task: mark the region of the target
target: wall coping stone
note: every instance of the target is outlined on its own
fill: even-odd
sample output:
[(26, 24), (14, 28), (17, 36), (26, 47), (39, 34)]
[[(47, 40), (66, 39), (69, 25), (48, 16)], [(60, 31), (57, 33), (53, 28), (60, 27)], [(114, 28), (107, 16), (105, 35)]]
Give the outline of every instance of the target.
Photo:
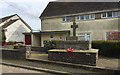
[[(85, 53), (98, 53), (99, 49), (92, 49), (88, 50), (76, 50), (70, 53), (80, 52)], [(48, 50), (51, 52), (68, 52), (64, 49), (51, 49), (53, 50)]]

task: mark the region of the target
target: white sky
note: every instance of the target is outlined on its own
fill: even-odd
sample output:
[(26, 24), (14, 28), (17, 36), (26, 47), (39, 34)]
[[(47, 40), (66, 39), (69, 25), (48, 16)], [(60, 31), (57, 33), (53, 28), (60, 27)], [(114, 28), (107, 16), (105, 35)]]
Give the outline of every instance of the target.
[[(45, 8), (46, 6), (49, 2), (50, 1), (56, 1), (54, 0), (0, 0), (0, 18), (11, 15), (16, 14), (17, 14), (25, 21), (30, 25), (32, 29), (36, 30), (40, 30), (41, 28), (41, 22), (39, 18), (39, 17)], [(100, 2), (98, 1), (105, 1), (109, 2), (110, 1), (120, 1), (118, 0), (58, 0), (61, 1), (78, 1), (76, 2), (81, 1), (92, 1), (92, 2), (96, 1)]]

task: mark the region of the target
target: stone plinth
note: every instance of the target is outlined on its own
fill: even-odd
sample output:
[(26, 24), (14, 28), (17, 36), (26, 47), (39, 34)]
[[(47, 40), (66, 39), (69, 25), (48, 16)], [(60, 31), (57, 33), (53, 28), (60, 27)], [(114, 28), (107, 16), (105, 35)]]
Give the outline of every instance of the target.
[(71, 37), (67, 37), (66, 40), (78, 40), (78, 37), (76, 36), (69, 36)]
[(48, 60), (57, 61), (65, 62), (70, 63), (78, 64), (87, 65), (94, 65), (95, 66), (96, 65), (96, 61), (98, 58), (98, 49), (84, 50), (76, 50), (73, 52), (67, 52), (66, 50), (56, 49), (52, 49), (54, 50), (49, 50), (48, 53)]
[(63, 49), (74, 48), (76, 50), (89, 50), (91, 47), (91, 45), (89, 41), (82, 41), (72, 40), (68, 40), (66, 41), (56, 41), (56, 48), (59, 49)]

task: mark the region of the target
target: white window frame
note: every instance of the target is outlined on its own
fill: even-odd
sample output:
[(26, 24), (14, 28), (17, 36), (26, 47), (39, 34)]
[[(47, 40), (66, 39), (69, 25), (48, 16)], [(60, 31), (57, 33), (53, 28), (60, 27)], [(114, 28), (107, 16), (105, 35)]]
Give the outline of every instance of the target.
[[(91, 14), (89, 15), (91, 20), (92, 19), (95, 19), (95, 15), (96, 14)], [(92, 17), (92, 15), (94, 16), (93, 18)]]
[[(110, 12), (106, 12), (107, 18), (111, 18), (111, 17), (108, 17), (108, 13)], [(111, 10), (112, 14), (112, 16), (113, 18), (113, 12)]]
[[(69, 21), (71, 20), (67, 21), (67, 17), (70, 17), (71, 19), (71, 16), (66, 16), (62, 17), (62, 21), (65, 22), (71, 22)], [(63, 21), (63, 17), (64, 19), (65, 17), (65, 21)]]
[(118, 16), (114, 16), (113, 14), (113, 17), (119, 17), (120, 15), (120, 11), (113, 11), (113, 13), (116, 12), (118, 12)]
[[(90, 15), (88, 14), (86, 14), (85, 16), (84, 14), (84, 20), (91, 20), (90, 19)], [(87, 19), (86, 18), (87, 15), (88, 15), (89, 18)]]
[[(79, 20), (85, 20), (85, 19), (85, 15), (80, 15), (79, 18)], [(81, 16), (83, 16), (84, 18), (84, 19), (81, 19)]]
[[(108, 11), (111, 12), (112, 12), (112, 17), (108, 17), (108, 12), (106, 12), (101, 13), (101, 18), (107, 18), (118, 17), (120, 16), (120, 11)], [(118, 12), (118, 16), (113, 16), (113, 12)], [(106, 17), (103, 17), (103, 13), (106, 13)]]
[[(77, 16), (76, 17), (76, 21), (80, 20), (80, 16)], [(77, 19), (77, 17), (79, 17), (79, 19)]]
[[(103, 12), (102, 14), (101, 12), (101, 18), (107, 18), (107, 17), (107, 12)], [(105, 13), (106, 15), (105, 17), (103, 17), (103, 13)]]
[[(76, 21), (81, 20), (94, 20), (95, 18), (95, 14), (94, 14), (88, 14), (84, 15), (78, 15), (80, 16), (77, 15), (76, 17)], [(86, 19), (86, 16), (87, 15), (89, 15), (89, 19)], [(84, 19), (81, 19), (81, 16), (83, 16)], [(79, 18), (78, 20), (77, 18), (78, 16)], [(93, 15), (93, 19), (92, 16), (92, 15)]]
[[(78, 38), (79, 37), (84, 36), (86, 42), (87, 41), (91, 41), (91, 33), (77, 33)], [(87, 40), (88, 35), (86, 34), (89, 34), (90, 38), (90, 40)], [(78, 36), (78, 34), (79, 34), (79, 35)], [(80, 35), (81, 34), (83, 35)]]

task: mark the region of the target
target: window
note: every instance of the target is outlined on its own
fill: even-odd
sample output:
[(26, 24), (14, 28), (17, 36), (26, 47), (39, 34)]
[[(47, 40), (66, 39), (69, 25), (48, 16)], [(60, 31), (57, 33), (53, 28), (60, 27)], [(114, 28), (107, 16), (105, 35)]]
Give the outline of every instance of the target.
[(76, 20), (79, 20), (80, 19), (79, 16), (76, 16)]
[(67, 17), (63, 17), (62, 20), (65, 21), (70, 21), (71, 19), (71, 17), (69, 16), (65, 16)]
[(102, 12), (102, 18), (105, 18), (107, 15), (105, 11), (103, 14)]
[(116, 11), (114, 12), (105, 12), (101, 14), (101, 18), (106, 18), (109, 17), (107, 18), (112, 17), (118, 17), (120, 12)]
[(78, 33), (77, 35), (79, 38), (79, 40), (86, 41), (90, 41), (90, 33)]
[(113, 17), (118, 17), (119, 16), (119, 12), (117, 11), (115, 12), (113, 12)]
[(85, 15), (85, 19), (87, 20), (90, 19), (89, 15)]
[(84, 20), (84, 15), (81, 15), (80, 18), (80, 20)]
[(86, 14), (88, 15), (84, 15), (76, 16), (76, 20), (84, 20), (95, 19), (95, 15), (93, 14)]
[(91, 19), (95, 19), (95, 15), (93, 14), (91, 14), (90, 17)]
[(112, 17), (112, 12), (107, 12), (107, 17)]
[(65, 17), (63, 17), (63, 21), (66, 21)]

